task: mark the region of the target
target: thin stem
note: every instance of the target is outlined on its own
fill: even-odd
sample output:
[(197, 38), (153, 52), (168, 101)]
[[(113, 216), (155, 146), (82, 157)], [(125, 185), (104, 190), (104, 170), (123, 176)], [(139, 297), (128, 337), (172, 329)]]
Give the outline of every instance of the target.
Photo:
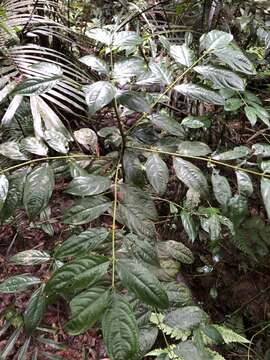
[(128, 146), (128, 148), (154, 153), (163, 154), (173, 156), (175, 157), (186, 158), (208, 162), (208, 163), (222, 166), (234, 169), (236, 171), (241, 171), (252, 174), (256, 176), (264, 177), (270, 179), (270, 175), (263, 173), (257, 172), (249, 169), (241, 168), (241, 167), (229, 164), (216, 160), (206, 157), (195, 156), (169, 152), (157, 150), (158, 149), (152, 149), (134, 146)]
[[(0, 174), (6, 173), (20, 168), (24, 167), (28, 165), (31, 165), (35, 163), (47, 161), (52, 160), (64, 160), (75, 159), (100, 158), (99, 156), (85, 155), (73, 154), (75, 155), (67, 155), (59, 156), (47, 157), (35, 159), (30, 160), (13, 166), (0, 170)], [(108, 157), (107, 157), (108, 159), (110, 158)]]
[[(174, 86), (181, 80), (202, 60), (209, 54), (209, 51), (205, 51), (202, 56), (201, 56), (189, 67), (180, 75), (161, 93), (155, 102), (151, 105), (151, 109), (152, 109), (159, 103), (163, 96), (167, 94), (170, 90), (171, 91)], [(143, 114), (136, 122), (131, 128), (129, 128), (127, 132), (129, 132), (133, 129), (145, 118), (145, 114)]]
[(117, 201), (117, 193), (118, 177), (121, 166), (120, 159), (119, 161), (116, 170), (114, 182), (114, 194), (113, 211), (112, 230), (112, 288), (115, 288), (115, 273), (116, 255), (115, 249), (116, 227), (116, 221)]

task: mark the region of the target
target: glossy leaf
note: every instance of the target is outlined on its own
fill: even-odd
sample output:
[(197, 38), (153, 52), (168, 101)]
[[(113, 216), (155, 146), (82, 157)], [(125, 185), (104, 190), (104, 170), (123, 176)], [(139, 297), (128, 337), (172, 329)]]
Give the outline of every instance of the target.
[(200, 44), (202, 48), (208, 51), (210, 51), (222, 49), (232, 42), (233, 38), (232, 34), (217, 30), (213, 30), (203, 35), (200, 39)]
[(94, 114), (112, 101), (115, 96), (116, 92), (116, 88), (109, 82), (105, 81), (99, 81), (91, 85), (86, 86), (85, 89), (85, 95), (86, 103), (87, 103), (90, 115)]
[(40, 283), (41, 282), (39, 278), (30, 275), (24, 274), (26, 275), (22, 274), (21, 275), (17, 275), (10, 277), (0, 284), (0, 293), (7, 293), (7, 294), (20, 292), (26, 290), (27, 288)]
[(207, 316), (205, 312), (200, 308), (197, 306), (185, 306), (187, 307), (179, 308), (170, 312), (165, 316), (164, 321), (165, 324), (168, 325), (173, 328), (185, 331), (185, 330), (189, 330), (193, 329), (197, 327), (202, 323), (207, 320)]
[(64, 217), (64, 223), (68, 224), (77, 225), (85, 224), (97, 218), (104, 213), (109, 209), (111, 205), (111, 201), (103, 196), (99, 196), (87, 197), (79, 200), (70, 208), (65, 212)]
[(1, 212), (1, 208), (2, 209), (8, 194), (9, 186), (9, 182), (6, 176), (4, 175), (0, 175), (0, 210)]
[(227, 70), (223, 68), (216, 67), (209, 65), (205, 66), (197, 66), (194, 68), (194, 72), (195, 71), (203, 76), (206, 80), (210, 80), (217, 88), (228, 88), (239, 91), (243, 91), (245, 89), (245, 85), (243, 79), (241, 79), (238, 75), (231, 71)]
[(51, 260), (51, 258), (48, 252), (43, 251), (39, 250), (27, 250), (20, 252), (13, 256), (9, 259), (9, 262), (19, 265), (30, 266), (42, 264), (47, 262)]
[(66, 189), (65, 192), (77, 196), (85, 196), (96, 195), (102, 193), (110, 188), (111, 184), (111, 180), (106, 177), (96, 175), (88, 174), (90, 175), (76, 177), (72, 180)]
[(102, 333), (107, 350), (111, 360), (134, 360), (138, 358), (139, 344), (139, 336), (138, 327), (131, 307), (125, 299), (119, 295), (113, 294), (109, 307), (105, 313), (102, 320)]
[(104, 74), (108, 74), (109, 72), (109, 68), (106, 62), (103, 60), (93, 55), (86, 55), (79, 59), (79, 61), (83, 63), (89, 67), (93, 70), (97, 71), (99, 73)]
[(50, 165), (42, 166), (36, 168), (27, 176), (26, 181), (24, 187), (23, 202), (28, 216), (31, 220), (38, 215), (47, 206), (52, 194), (54, 186), (54, 175)]
[(236, 172), (238, 188), (240, 195), (249, 196), (251, 196), (253, 193), (253, 186), (252, 181), (250, 177), (246, 172), (240, 170)]
[(266, 178), (262, 178), (261, 181), (261, 191), (262, 197), (267, 214), (268, 218), (270, 218), (270, 180)]
[(109, 234), (108, 230), (105, 228), (99, 227), (101, 228), (91, 228), (85, 231), (84, 231), (77, 235), (72, 235), (59, 246), (55, 251), (54, 256), (58, 259), (63, 259), (67, 257), (83, 255), (87, 252), (95, 250), (99, 248), (106, 240)]
[(122, 283), (128, 290), (132, 292), (140, 299), (149, 305), (154, 306), (160, 308), (167, 308), (169, 304), (168, 299), (166, 292), (162, 289), (161, 285), (157, 279), (150, 271), (143, 267), (139, 264), (133, 261), (127, 260), (120, 260), (117, 264), (117, 271)]
[(170, 134), (181, 137), (184, 137), (185, 133), (183, 127), (176, 121), (167, 114), (165, 113), (161, 113), (157, 114), (154, 114), (149, 117), (150, 121), (157, 127), (169, 133)]
[(7, 141), (9, 142), (5, 142), (0, 145), (0, 154), (3, 155), (3, 156), (13, 160), (27, 160), (27, 157), (21, 151), (19, 144), (15, 141)]
[(182, 141), (178, 147), (178, 151), (177, 152), (182, 156), (188, 155), (189, 156), (205, 156), (211, 153), (212, 151), (207, 144), (197, 141)]
[(180, 216), (181, 214), (181, 218), (182, 224), (187, 234), (190, 241), (193, 242), (195, 241), (198, 234), (197, 229), (191, 214), (184, 210), (182, 210)]
[(219, 204), (225, 207), (227, 207), (228, 203), (232, 196), (231, 188), (227, 179), (225, 176), (221, 176), (217, 171), (213, 171), (211, 179), (213, 188), (213, 190), (215, 197)]
[(83, 256), (85, 257), (78, 258), (64, 265), (52, 275), (46, 285), (45, 291), (50, 294), (55, 293), (59, 293), (68, 292), (76, 290), (84, 289), (94, 284), (104, 276), (107, 270), (109, 264), (107, 258), (102, 256)]
[(244, 146), (240, 146), (233, 148), (233, 149), (213, 156), (213, 159), (218, 160), (225, 161), (229, 160), (233, 160), (245, 157), (249, 155), (250, 154), (250, 150), (248, 147)]
[(51, 76), (53, 77), (43, 78), (39, 78), (37, 77), (33, 78), (29, 78), (25, 80), (21, 83), (17, 85), (13, 92), (14, 95), (22, 95), (24, 96), (39, 95), (43, 94), (47, 92), (57, 85), (58, 81), (60, 80), (60, 76)]
[(189, 67), (194, 63), (195, 57), (194, 51), (189, 48), (186, 44), (182, 44), (184, 45), (171, 45), (170, 48), (170, 54), (174, 60), (184, 66)]
[(158, 154), (153, 154), (149, 156), (145, 165), (147, 177), (150, 183), (154, 189), (156, 193), (162, 195), (166, 192), (168, 180), (169, 180), (169, 172), (166, 163), (162, 160)]
[(143, 112), (148, 113), (152, 110), (151, 109), (149, 105), (145, 99), (144, 96), (139, 93), (132, 91), (128, 91), (130, 92), (125, 92), (118, 96), (117, 99), (120, 104), (126, 107), (131, 110), (138, 112)]
[(173, 159), (173, 163), (176, 175), (188, 188), (192, 188), (203, 196), (207, 196), (207, 195), (209, 191), (207, 181), (200, 169), (191, 163), (187, 161), (180, 158), (175, 158)]
[(183, 84), (175, 86), (174, 89), (182, 94), (195, 100), (200, 100), (200, 101), (212, 104), (220, 105), (224, 105), (225, 101), (223, 97), (218, 93), (212, 90), (210, 90), (204, 87), (191, 83), (186, 83), (188, 84)]
[(46, 297), (44, 291), (44, 285), (42, 285), (37, 291), (33, 293), (27, 305), (24, 315), (24, 319), (25, 329), (28, 336), (31, 336), (34, 331), (40, 323), (42, 320), (44, 313), (45, 309)]
[(48, 152), (48, 148), (47, 147), (41, 139), (34, 137), (27, 137), (22, 140), (21, 145), (23, 146), (24, 150), (30, 152), (30, 153), (42, 156), (46, 156)]
[(186, 117), (182, 120), (181, 125), (192, 129), (204, 128), (208, 128), (211, 126), (211, 122), (210, 119), (204, 116), (189, 116), (187, 117)]
[(141, 74), (144, 70), (145, 64), (143, 60), (139, 58), (133, 57), (128, 59), (117, 62), (114, 65), (112, 74), (114, 79), (121, 84), (125, 84), (129, 82), (133, 79)]
[(105, 291), (103, 288), (93, 287), (86, 291), (81, 293), (72, 299), (70, 303), (71, 313), (71, 319), (67, 322), (65, 326), (65, 330), (68, 334), (73, 336), (78, 335), (86, 331), (95, 325), (98, 320), (100, 320), (106, 309), (109, 301), (109, 291)]
[(44, 139), (51, 148), (58, 152), (63, 154), (67, 154), (69, 150), (68, 139), (60, 132), (56, 130), (52, 129), (50, 130), (46, 130), (44, 133)]

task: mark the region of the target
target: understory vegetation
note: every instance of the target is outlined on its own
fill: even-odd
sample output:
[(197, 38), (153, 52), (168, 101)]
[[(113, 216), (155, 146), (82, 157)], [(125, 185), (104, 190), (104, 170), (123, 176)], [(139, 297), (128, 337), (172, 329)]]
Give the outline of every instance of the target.
[(270, 16), (267, 1), (215, 0), (149, 1), (1, 0), (0, 5), (0, 254), (0, 359), (165, 360), (220, 360), (225, 359), (270, 360), (270, 271), (269, 257), (270, 235), (270, 140), (269, 84)]

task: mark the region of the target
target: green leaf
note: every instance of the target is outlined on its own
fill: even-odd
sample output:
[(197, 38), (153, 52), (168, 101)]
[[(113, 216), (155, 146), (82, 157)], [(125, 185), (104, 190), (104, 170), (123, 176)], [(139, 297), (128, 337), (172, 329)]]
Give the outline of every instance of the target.
[(234, 90), (240, 91), (244, 91), (245, 87), (245, 84), (242, 78), (241, 79), (238, 75), (231, 71), (227, 70), (223, 68), (211, 66), (212, 65), (209, 65), (205, 66), (197, 66), (194, 68), (194, 72), (195, 71), (203, 76), (206, 80), (210, 80), (217, 88), (228, 88)]
[(165, 317), (163, 321), (164, 323), (165, 324), (175, 329), (182, 330), (182, 331), (195, 329), (196, 328), (207, 320), (207, 315), (202, 309), (197, 306), (187, 306), (175, 310), (168, 313)]
[(146, 326), (139, 329), (139, 336), (140, 352), (140, 356), (142, 356), (146, 354), (147, 352), (151, 350), (151, 349), (154, 345), (158, 335), (158, 330), (156, 327), (150, 326)]
[(230, 98), (225, 101), (224, 110), (227, 111), (235, 111), (239, 109), (243, 104), (243, 101), (241, 99), (237, 98)]
[(125, 242), (124, 243), (128, 253), (132, 255), (137, 259), (151, 265), (155, 266), (159, 266), (159, 261), (156, 247), (152, 240), (153, 239), (141, 238), (134, 234), (133, 233), (129, 233), (125, 238)]
[(267, 214), (268, 218), (270, 218), (270, 180), (266, 178), (261, 178), (261, 191), (262, 197)]
[(253, 193), (253, 185), (250, 176), (245, 172), (240, 170), (236, 172), (238, 188), (240, 195), (249, 196), (251, 196)]
[(47, 92), (57, 85), (57, 84), (61, 78), (60, 76), (51, 76), (53, 77), (48, 77), (44, 78), (40, 77), (30, 78), (26, 79), (16, 86), (16, 88), (12, 91), (13, 95), (19, 95), (26, 96), (39, 95), (43, 94)]
[(73, 235), (70, 237), (62, 244), (55, 250), (54, 256), (58, 259), (63, 259), (67, 257), (78, 256), (97, 249), (105, 242), (110, 232), (105, 228), (100, 227), (98, 228), (92, 228), (82, 232), (77, 235)]
[(19, 144), (15, 141), (7, 141), (9, 142), (5, 142), (0, 145), (0, 154), (3, 155), (3, 156), (13, 160), (27, 160), (28, 158), (21, 152)]
[(63, 293), (87, 288), (94, 284), (98, 281), (106, 274), (108, 267), (109, 263), (107, 258), (103, 256), (83, 256), (85, 257), (78, 258), (63, 266), (55, 272), (47, 283), (45, 289), (46, 293)]
[(68, 186), (65, 191), (66, 192), (70, 194), (83, 197), (84, 196), (96, 195), (102, 193), (110, 188), (111, 184), (111, 182), (109, 178), (97, 175), (88, 174), (90, 175), (76, 177), (72, 180)]
[(108, 46), (111, 45), (112, 41), (112, 35), (108, 30), (100, 28), (93, 28), (86, 32), (86, 35), (90, 38), (100, 42)]
[(93, 70), (96, 71), (101, 74), (109, 74), (109, 68), (106, 62), (103, 60), (93, 55), (86, 55), (79, 59), (79, 61), (83, 63), (89, 67)]
[(126, 300), (119, 295), (113, 294), (109, 308), (105, 313), (102, 320), (102, 333), (107, 350), (111, 360), (136, 360), (138, 356), (139, 346), (139, 335), (135, 317), (129, 304)]
[(74, 336), (83, 333), (95, 325), (96, 322), (101, 318), (105, 311), (108, 305), (109, 297), (110, 292), (98, 287), (94, 287), (87, 290), (74, 297), (70, 303), (71, 311), (71, 319), (66, 323), (65, 327), (65, 331), (70, 335)]
[(210, 90), (204, 87), (191, 83), (186, 83), (188, 84), (183, 84), (175, 86), (174, 89), (184, 95), (193, 99), (212, 104), (220, 105), (224, 105), (225, 101), (225, 99), (218, 93), (212, 90)]
[(180, 215), (181, 217), (182, 224), (188, 236), (190, 241), (193, 242), (196, 240), (198, 233), (197, 229), (191, 214), (184, 210), (182, 210)]
[(114, 34), (113, 39), (113, 45), (114, 47), (119, 49), (120, 50), (125, 50), (131, 47), (132, 47), (140, 45), (143, 41), (143, 40), (136, 32), (130, 31), (122, 31)]
[(66, 224), (79, 225), (88, 223), (93, 220), (97, 218), (104, 213), (109, 209), (111, 205), (111, 201), (107, 198), (103, 196), (99, 195), (98, 196), (88, 197), (82, 199), (77, 201), (74, 205), (65, 212), (64, 217), (64, 223)]
[(121, 95), (117, 96), (117, 99), (120, 104), (126, 107), (131, 110), (138, 112), (142, 112), (149, 113), (151, 112), (151, 108), (147, 101), (145, 99), (140, 93), (133, 91), (126, 91), (128, 92), (123, 92)]
[(157, 127), (169, 133), (170, 134), (181, 137), (184, 137), (185, 133), (183, 127), (166, 113), (162, 112), (163, 113), (155, 114), (149, 116), (150, 121)]
[(6, 176), (4, 175), (0, 175), (0, 212), (3, 207), (8, 194), (9, 186), (9, 182)]
[(197, 347), (190, 341), (186, 341), (178, 344), (174, 350), (173, 348), (173, 353), (177, 356), (182, 360), (211, 360), (210, 356), (208, 356), (201, 350)]
[(176, 175), (178, 178), (180, 180), (189, 188), (193, 189), (202, 195), (202, 196), (207, 197), (207, 196), (209, 192), (207, 181), (200, 169), (191, 163), (180, 158), (173, 157), (173, 164), (175, 171)]
[(205, 116), (189, 116), (187, 117), (186, 117), (182, 120), (181, 125), (192, 129), (204, 128), (208, 128), (211, 126), (211, 122), (209, 118)]
[(145, 268), (140, 264), (133, 261), (127, 260), (119, 260), (117, 264), (117, 271), (122, 283), (129, 291), (133, 292), (136, 296), (147, 304), (160, 308), (167, 308), (169, 304), (167, 294), (162, 288), (159, 282), (155, 276), (151, 272)]
[(137, 154), (133, 151), (127, 149), (124, 153), (123, 159), (123, 163), (125, 178), (126, 183), (132, 184), (139, 187), (143, 187), (145, 183), (145, 179), (143, 170), (142, 165)]
[(226, 161), (230, 160), (234, 160), (248, 156), (251, 152), (249, 148), (245, 146), (238, 146), (233, 149), (220, 154), (215, 155), (214, 154), (213, 159), (217, 160)]
[(177, 63), (179, 63), (184, 66), (189, 67), (193, 64), (195, 60), (195, 56), (194, 51), (189, 48), (186, 44), (182, 44), (184, 45), (171, 45), (170, 48), (170, 54)]
[(18, 265), (30, 266), (42, 264), (51, 260), (51, 258), (48, 252), (37, 250), (27, 250), (18, 253), (10, 258), (9, 261), (10, 262), (15, 264)]
[(201, 218), (201, 225), (204, 231), (206, 231), (210, 236), (211, 241), (215, 242), (215, 241), (219, 240), (221, 231), (221, 224), (219, 216), (215, 215), (213, 215), (209, 217), (211, 218), (205, 219), (207, 218)]
[(141, 85), (149, 85), (153, 84), (166, 85), (172, 84), (171, 83), (173, 79), (171, 70), (168, 68), (167, 64), (163, 61), (157, 63), (153, 61), (149, 61), (151, 62), (148, 65), (149, 71), (145, 73), (141, 74), (136, 83), (136, 84)]
[(192, 264), (194, 261), (194, 257), (191, 250), (183, 244), (183, 243), (172, 240), (166, 240), (168, 241), (159, 242), (158, 246), (159, 252), (160, 257), (166, 257), (164, 258), (171, 257), (179, 261), (182, 263), (187, 264)]
[(256, 109), (251, 106), (245, 106), (244, 110), (245, 112), (246, 117), (247, 117), (253, 127), (256, 124), (257, 120), (257, 114)]
[(28, 170), (23, 169), (13, 173), (13, 174), (9, 176), (8, 181), (9, 179), (9, 190), (5, 201), (3, 205), (2, 203), (2, 208), (1, 215), (3, 219), (7, 219), (11, 216), (12, 216), (17, 207), (21, 204), (23, 192), (24, 184)]
[(40, 288), (33, 293), (27, 305), (24, 315), (24, 321), (26, 333), (30, 337), (34, 331), (35, 330), (42, 320), (44, 313), (45, 309), (46, 297), (44, 291), (45, 284), (44, 286), (43, 284)]
[(29, 287), (40, 283), (41, 282), (39, 278), (25, 274), (20, 274), (22, 275), (17, 275), (10, 277), (0, 284), (0, 293), (15, 293), (20, 292), (25, 290)]
[(169, 180), (169, 172), (166, 163), (162, 160), (158, 154), (153, 154), (149, 156), (145, 165), (147, 177), (150, 183), (154, 189), (156, 193), (162, 195), (166, 192), (168, 180)]
[(51, 130), (45, 130), (44, 133), (44, 139), (51, 148), (58, 152), (63, 154), (67, 154), (69, 150), (68, 139), (60, 132), (54, 129), (49, 129)]
[(128, 83), (133, 79), (138, 76), (143, 72), (144, 72), (145, 64), (143, 60), (139, 58), (138, 58), (133, 57), (128, 59), (117, 62), (114, 65), (112, 74), (114, 79), (119, 83), (122, 85)]
[(46, 156), (48, 152), (48, 148), (47, 147), (41, 139), (34, 137), (27, 137), (22, 140), (21, 144), (24, 150), (36, 155), (45, 156)]
[(46, 208), (51, 197), (54, 187), (54, 175), (51, 167), (47, 164), (48, 165), (37, 167), (27, 176), (24, 187), (23, 201), (28, 217), (32, 219), (39, 215), (42, 210)]
[(211, 179), (214, 193), (215, 197), (219, 204), (226, 208), (230, 199), (231, 199), (232, 195), (231, 189), (228, 181), (226, 177), (219, 175), (218, 171), (213, 171)]
[(210, 51), (222, 49), (232, 42), (233, 38), (232, 34), (217, 30), (213, 30), (201, 36), (200, 40), (200, 44), (201, 48)]
[(178, 147), (178, 153), (183, 156), (185, 155), (192, 156), (205, 156), (212, 152), (208, 145), (202, 142), (196, 141), (182, 141)]
[(270, 155), (270, 145), (267, 143), (257, 143), (253, 145), (252, 144), (252, 148), (254, 155), (264, 158), (269, 157)]
[(243, 53), (238, 47), (238, 46), (233, 44), (232, 46), (231, 44), (221, 49), (215, 50), (214, 53), (220, 60), (230, 66), (233, 70), (241, 72), (250, 75), (254, 75), (256, 72), (252, 63)]
[(87, 105), (88, 105), (89, 113), (91, 115), (95, 114), (98, 110), (102, 109), (102, 108), (110, 103), (114, 98), (116, 94), (116, 88), (110, 82), (106, 81), (99, 81), (91, 85), (86, 86), (85, 89), (85, 97)]

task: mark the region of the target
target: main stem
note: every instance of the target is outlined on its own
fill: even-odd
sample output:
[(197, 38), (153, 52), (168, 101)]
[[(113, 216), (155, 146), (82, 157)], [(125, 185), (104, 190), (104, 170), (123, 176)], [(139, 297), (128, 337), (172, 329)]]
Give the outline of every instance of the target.
[(114, 193), (113, 212), (112, 231), (112, 288), (115, 288), (115, 274), (116, 256), (115, 248), (116, 230), (116, 221), (117, 201), (117, 193), (118, 177), (121, 166), (121, 163), (119, 159), (119, 161), (116, 170), (114, 182)]

